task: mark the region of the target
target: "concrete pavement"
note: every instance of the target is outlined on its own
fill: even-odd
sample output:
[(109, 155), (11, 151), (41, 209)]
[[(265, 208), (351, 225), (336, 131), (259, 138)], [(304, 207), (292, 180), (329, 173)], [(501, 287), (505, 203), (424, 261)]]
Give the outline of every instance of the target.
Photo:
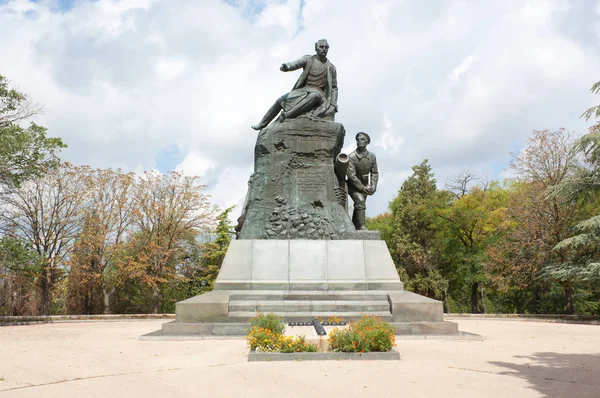
[(402, 355), (401, 361), (340, 361), (248, 362), (245, 340), (141, 341), (137, 337), (158, 329), (165, 320), (97, 321), (0, 327), (0, 397), (232, 397), (266, 397), (270, 396), (313, 397), (321, 396), (372, 397), (600, 397), (600, 325), (587, 325), (484, 319), (451, 319), (459, 323), (459, 330), (482, 335), (483, 341), (431, 339), (398, 340), (396, 348)]

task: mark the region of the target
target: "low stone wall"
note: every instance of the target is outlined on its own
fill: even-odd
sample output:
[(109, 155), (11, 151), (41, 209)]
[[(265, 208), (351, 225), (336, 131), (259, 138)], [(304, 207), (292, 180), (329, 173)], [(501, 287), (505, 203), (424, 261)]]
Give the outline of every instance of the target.
[(15, 325), (22, 325), (40, 323), (78, 322), (85, 321), (117, 321), (138, 320), (175, 319), (175, 314), (117, 314), (99, 315), (63, 315), (41, 316), (0, 316), (0, 326)]
[(556, 314), (480, 314), (458, 313), (451, 313), (449, 314), (444, 314), (444, 319), (447, 320), (472, 319), (489, 319), (513, 321), (519, 320), (520, 321), (543, 322), (564, 323), (585, 324), (600, 325), (600, 316), (592, 315), (578, 315)]

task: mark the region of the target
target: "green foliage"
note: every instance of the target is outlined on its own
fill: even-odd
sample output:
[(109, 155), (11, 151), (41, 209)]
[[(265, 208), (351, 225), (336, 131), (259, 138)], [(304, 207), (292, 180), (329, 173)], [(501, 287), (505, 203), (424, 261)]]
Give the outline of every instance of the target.
[(35, 299), (36, 279), (40, 274), (42, 270), (42, 260), (38, 253), (27, 244), (21, 240), (5, 235), (0, 240), (0, 316), (5, 315), (24, 315), (31, 310), (30, 306)]
[(9, 82), (4, 76), (0, 75), (0, 184), (11, 187), (17, 187), (25, 181), (33, 177), (38, 176), (55, 167), (60, 163), (56, 153), (67, 146), (58, 138), (46, 138), (46, 128), (33, 123), (25, 128), (19, 125), (18, 122), (34, 115), (40, 110), (30, 106), (25, 95), (9, 87)]
[(392, 222), (392, 215), (390, 212), (386, 212), (386, 213), (378, 215), (373, 218), (367, 217), (365, 222), (367, 229), (371, 230), (380, 231), (383, 240), (389, 240), (393, 233), (391, 222)]
[(444, 278), (439, 270), (433, 270), (423, 274), (416, 274), (405, 282), (405, 289), (416, 293), (437, 299), (443, 299), (449, 284), (448, 280)]
[(600, 201), (598, 195), (600, 191), (600, 123), (590, 127), (589, 133), (581, 137), (573, 147), (573, 151), (583, 156), (586, 166), (581, 168), (574, 174), (557, 185), (554, 189), (549, 191), (549, 196), (567, 202), (577, 202), (586, 204), (593, 216), (578, 223), (573, 229), (574, 235), (562, 240), (555, 245), (553, 252), (563, 253), (562, 261), (555, 262), (544, 270), (544, 275), (563, 281), (575, 281), (591, 283), (600, 281), (600, 214)]
[(375, 316), (364, 316), (355, 323), (350, 323), (347, 329), (334, 329), (329, 335), (329, 350), (336, 352), (378, 352), (389, 351), (395, 344), (394, 328), (390, 324)]
[(443, 257), (444, 270), (449, 280), (450, 292), (456, 301), (470, 302), (470, 312), (487, 312), (486, 301), (484, 295), (486, 288), (491, 282), (490, 270), (485, 266), (489, 263), (487, 249), (498, 237), (500, 229), (505, 221), (504, 216), (508, 202), (508, 193), (498, 183), (493, 181), (485, 187), (475, 186), (465, 190), (450, 203), (448, 207), (440, 210), (439, 214), (442, 220), (440, 232), (444, 243), (443, 248)]
[(283, 333), (285, 329), (285, 326), (281, 317), (271, 313), (267, 314), (260, 313), (249, 321), (252, 328), (259, 328), (271, 330), (274, 333), (279, 335)]
[(563, 240), (556, 245), (553, 250), (558, 251), (564, 251), (568, 252), (565, 262), (551, 264), (545, 268), (544, 273), (558, 280), (562, 280), (588, 282), (600, 281), (600, 214), (578, 223), (574, 228), (577, 234), (573, 236)]
[(38, 253), (34, 250), (26, 243), (16, 238), (7, 235), (0, 237), (0, 268), (20, 273), (28, 277), (33, 278), (40, 273), (42, 269), (41, 258)]
[[(597, 118), (600, 117), (600, 105), (599, 105), (587, 109), (581, 116), (587, 120), (588, 120), (593, 117)], [(596, 94), (600, 93), (600, 81), (594, 83), (591, 88), (590, 91), (591, 93)]]
[(445, 198), (437, 192), (435, 180), (429, 163), (425, 159), (422, 163), (413, 167), (413, 174), (403, 183), (397, 196), (389, 205), (392, 212), (389, 226), (385, 227), (382, 237), (387, 243), (394, 262), (405, 269), (411, 277), (418, 273), (425, 273), (437, 267), (437, 227), (438, 223), (437, 214), (438, 209), (444, 206)]
[(235, 233), (232, 225), (229, 220), (229, 215), (235, 206), (231, 206), (217, 216), (217, 226), (214, 232), (215, 238), (214, 240), (200, 245), (198, 251), (193, 255), (193, 259), (198, 263), (200, 269), (196, 277), (197, 280), (204, 281), (207, 287), (207, 291), (211, 289), (217, 276), (232, 238)]

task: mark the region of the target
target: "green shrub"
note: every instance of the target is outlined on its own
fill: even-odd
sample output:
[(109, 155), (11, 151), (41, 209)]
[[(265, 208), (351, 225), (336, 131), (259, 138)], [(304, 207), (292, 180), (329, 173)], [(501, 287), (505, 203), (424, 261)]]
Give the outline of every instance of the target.
[(395, 344), (394, 328), (390, 324), (375, 316), (363, 316), (360, 320), (355, 323), (350, 323), (348, 329), (334, 329), (329, 335), (329, 350), (341, 352), (372, 352), (389, 351)]
[(250, 326), (253, 328), (261, 328), (268, 329), (278, 335), (282, 335), (285, 329), (285, 326), (281, 317), (271, 313), (267, 314), (258, 313), (258, 315), (250, 320)]

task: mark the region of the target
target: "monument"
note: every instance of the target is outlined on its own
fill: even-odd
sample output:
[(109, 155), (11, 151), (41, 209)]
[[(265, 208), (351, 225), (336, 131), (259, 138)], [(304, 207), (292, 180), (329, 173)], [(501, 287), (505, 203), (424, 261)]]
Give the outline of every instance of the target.
[[(457, 324), (443, 321), (442, 303), (404, 290), (385, 242), (380, 239), (378, 231), (367, 231), (364, 224), (366, 197), (376, 192), (378, 173), (375, 155), (365, 149), (371, 140), (367, 133), (356, 134), (357, 149), (349, 155), (341, 153), (345, 135), (344, 127), (333, 120), (337, 109), (337, 71), (327, 57), (329, 46), (326, 40), (319, 40), (315, 45), (316, 55), (305, 55), (298, 60), (280, 65), (281, 71), (303, 70), (292, 91), (280, 97), (253, 128), (259, 131), (255, 147), (254, 172), (250, 178), (244, 207), (236, 228), (238, 236), (230, 245), (212, 291), (177, 303), (176, 321), (164, 324), (158, 335), (245, 335), (247, 320), (260, 312), (275, 312), (288, 321), (303, 321), (336, 315), (351, 321), (365, 314), (377, 315), (392, 323), (399, 334), (448, 334), (458, 332)], [(348, 194), (354, 202), (354, 213), (351, 220), (347, 210)]]

